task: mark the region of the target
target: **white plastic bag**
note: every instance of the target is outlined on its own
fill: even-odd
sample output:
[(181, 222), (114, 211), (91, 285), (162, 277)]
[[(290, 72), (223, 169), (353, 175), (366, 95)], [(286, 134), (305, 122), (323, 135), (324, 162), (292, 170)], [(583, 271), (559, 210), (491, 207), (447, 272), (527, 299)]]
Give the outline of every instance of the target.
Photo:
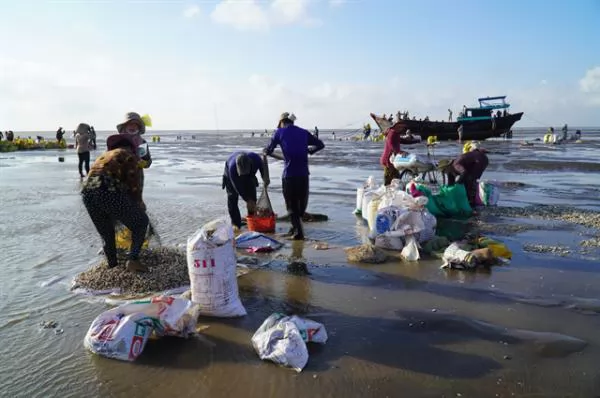
[(107, 357), (125, 361), (134, 361), (142, 352), (148, 339), (152, 332), (159, 336), (167, 335), (171, 336), (186, 337), (195, 331), (197, 316), (195, 309), (189, 300), (165, 296), (160, 296), (150, 299), (127, 303), (102, 313), (94, 319), (84, 339), (84, 346), (94, 353)]
[(246, 311), (241, 302), (239, 296), (236, 274), (236, 258), (233, 243), (233, 228), (228, 218), (220, 218), (206, 224), (187, 240), (187, 261), (193, 302), (199, 304), (200, 314), (218, 317), (234, 317), (246, 315)]
[(324, 326), (317, 322), (295, 316), (288, 316), (278, 313), (274, 313), (268, 317), (252, 336), (252, 343), (255, 350), (261, 359), (268, 360), (281, 365), (289, 367), (300, 373), (308, 361), (308, 351), (306, 345), (307, 342), (325, 343), (328, 337)]
[(376, 236), (375, 241), (375, 246), (381, 248), (390, 250), (401, 251), (404, 247), (404, 238), (400, 236), (393, 236), (388, 233), (384, 233)]
[(362, 204), (364, 193), (364, 188), (360, 187), (361, 188), (357, 188), (356, 197), (356, 204), (355, 213), (357, 214), (360, 212), (362, 212)]
[(423, 228), (418, 234), (418, 243), (423, 243), (428, 241), (432, 239), (435, 235), (437, 223), (436, 217), (432, 215), (429, 211), (424, 210), (420, 213), (423, 224)]
[(462, 250), (457, 243), (452, 243), (444, 252), (442, 258), (444, 262), (441, 268), (470, 269), (476, 267), (476, 258), (468, 251)]
[(407, 261), (418, 261), (420, 258), (420, 256), (418, 244), (414, 236), (411, 235), (406, 238), (406, 246), (402, 249), (401, 256)]

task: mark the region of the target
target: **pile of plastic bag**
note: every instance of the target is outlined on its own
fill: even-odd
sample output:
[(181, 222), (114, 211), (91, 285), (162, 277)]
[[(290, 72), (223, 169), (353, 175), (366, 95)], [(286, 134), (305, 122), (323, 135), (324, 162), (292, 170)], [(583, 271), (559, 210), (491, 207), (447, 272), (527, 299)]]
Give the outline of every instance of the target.
[(252, 338), (252, 344), (257, 353), (262, 360), (268, 360), (281, 365), (289, 367), (300, 373), (305, 366), (306, 366), (309, 356), (306, 344), (310, 342), (325, 344), (328, 338), (325, 327), (320, 323), (307, 319), (301, 318), (297, 316), (289, 316), (279, 313), (274, 313), (267, 318), (254, 334)]
[(195, 332), (198, 314), (197, 309), (189, 300), (167, 296), (159, 296), (146, 300), (136, 301), (122, 305), (102, 313), (94, 319), (84, 339), (84, 346), (93, 353), (110, 358), (126, 361), (134, 361), (142, 352), (149, 337), (153, 334), (157, 337), (168, 336), (187, 337)]
[(394, 180), (388, 187), (382, 186), (377, 187), (373, 177), (369, 177), (365, 185), (357, 190), (357, 208), (361, 207), (360, 213), (367, 222), (370, 231), (369, 235), (377, 247), (400, 251), (404, 250), (403, 257), (410, 260), (419, 260), (418, 244), (434, 238), (437, 219), (426, 209), (428, 198), (424, 197), (415, 197), (401, 190), (399, 180)]

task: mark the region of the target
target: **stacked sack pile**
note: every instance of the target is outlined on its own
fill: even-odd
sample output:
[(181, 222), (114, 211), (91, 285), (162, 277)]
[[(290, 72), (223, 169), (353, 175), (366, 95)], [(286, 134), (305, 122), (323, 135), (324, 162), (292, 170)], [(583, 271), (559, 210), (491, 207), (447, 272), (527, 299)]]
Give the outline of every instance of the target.
[(375, 246), (386, 249), (401, 251), (404, 258), (411, 261), (417, 261), (420, 257), (417, 245), (428, 241), (434, 237), (437, 220), (426, 208), (428, 198), (424, 197), (415, 198), (400, 189), (400, 182), (396, 179), (387, 187), (377, 185), (373, 177), (369, 177), (363, 187), (357, 189), (357, 207), (354, 214), (360, 214), (367, 222), (369, 229), (369, 237), (375, 242)]

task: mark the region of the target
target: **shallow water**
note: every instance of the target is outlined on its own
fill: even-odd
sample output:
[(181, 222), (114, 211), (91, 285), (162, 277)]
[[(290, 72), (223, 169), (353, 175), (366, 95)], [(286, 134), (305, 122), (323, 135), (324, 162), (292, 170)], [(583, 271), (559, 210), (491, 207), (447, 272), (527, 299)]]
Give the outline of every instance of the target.
[[(288, 245), (278, 258), (293, 254), (308, 260), (311, 276), (290, 275), (281, 259), (239, 278), (241, 297), (250, 315), (237, 320), (201, 319), (199, 323), (210, 325), (200, 340), (165, 339), (150, 343), (138, 361), (132, 364), (97, 357), (84, 350), (82, 340), (92, 319), (107, 305), (68, 291), (71, 277), (98, 261), (99, 239), (80, 201), (75, 152), (60, 152), (66, 162), (58, 163), (59, 151), (0, 154), (0, 262), (2, 266), (0, 282), (0, 384), (4, 396), (249, 396), (415, 396), (491, 396), (594, 396), (600, 394), (600, 336), (595, 332), (600, 326), (600, 278), (597, 260), (586, 260), (577, 247), (587, 229), (560, 226), (551, 231), (532, 230), (501, 238), (515, 253), (511, 265), (475, 273), (440, 270), (438, 259), (405, 264), (395, 260), (381, 265), (347, 265), (342, 247), (358, 244), (364, 239), (365, 224), (351, 214), (355, 204), (355, 189), (371, 174), (381, 178), (378, 160), (383, 143), (332, 141), (323, 133), (327, 149), (311, 159), (311, 197), (308, 211), (329, 214), (330, 221), (305, 225), (308, 238), (327, 241), (333, 249), (316, 252), (310, 243)], [(260, 150), (268, 139), (239, 134), (197, 133), (194, 140), (175, 141), (175, 132), (161, 133), (162, 143), (150, 144), (154, 162), (146, 174), (145, 201), (164, 244), (181, 244), (203, 223), (226, 212), (225, 195), (220, 186), (225, 157), (235, 149)], [(599, 141), (596, 134), (584, 134), (585, 143), (553, 147), (534, 142), (534, 147), (519, 147), (519, 141), (543, 136), (543, 130), (508, 141), (488, 141), (491, 164), (484, 178), (521, 184), (509, 184), (501, 191), (501, 206), (522, 206), (533, 203), (556, 204), (599, 209), (597, 181)], [(311, 347), (309, 364), (300, 375), (258, 359), (250, 344), (250, 336), (272, 311), (294, 312), (324, 323), (331, 337), (324, 347)], [(565, 257), (522, 252), (525, 243), (563, 244), (572, 248), (572, 255)], [(281, 162), (270, 162), (271, 180), (270, 196), (277, 213), (284, 213), (280, 182)], [(456, 143), (441, 143), (435, 151), (436, 158), (455, 156), (462, 148)], [(43, 320), (56, 320), (65, 333), (39, 327)], [(278, 223), (279, 232), (288, 226)]]

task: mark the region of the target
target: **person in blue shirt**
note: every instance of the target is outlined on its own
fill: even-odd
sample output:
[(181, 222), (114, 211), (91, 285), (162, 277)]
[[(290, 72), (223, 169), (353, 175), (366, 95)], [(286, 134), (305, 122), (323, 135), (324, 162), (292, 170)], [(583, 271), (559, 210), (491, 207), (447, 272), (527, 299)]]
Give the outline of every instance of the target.
[(245, 152), (239, 151), (232, 154), (225, 163), (225, 168), (223, 177), (222, 188), (226, 190), (228, 210), (232, 223), (236, 228), (241, 228), (242, 222), (238, 204), (239, 196), (246, 202), (247, 206), (248, 215), (253, 215), (256, 207), (257, 194), (256, 189), (258, 182), (255, 172), (260, 171), (263, 182), (266, 188), (270, 182), (264, 171), (264, 167), (263, 162), (259, 155), (253, 152)]
[(281, 115), (278, 128), (269, 145), (264, 150), (265, 155), (271, 155), (277, 146), (281, 147), (284, 159), (284, 168), (282, 176), (282, 187), (285, 202), (292, 226), (287, 235), (296, 240), (304, 240), (304, 235), (301, 220), (306, 210), (309, 194), (309, 178), (308, 155), (316, 153), (325, 147), (324, 143), (308, 131), (294, 125), (295, 116), (286, 112)]

